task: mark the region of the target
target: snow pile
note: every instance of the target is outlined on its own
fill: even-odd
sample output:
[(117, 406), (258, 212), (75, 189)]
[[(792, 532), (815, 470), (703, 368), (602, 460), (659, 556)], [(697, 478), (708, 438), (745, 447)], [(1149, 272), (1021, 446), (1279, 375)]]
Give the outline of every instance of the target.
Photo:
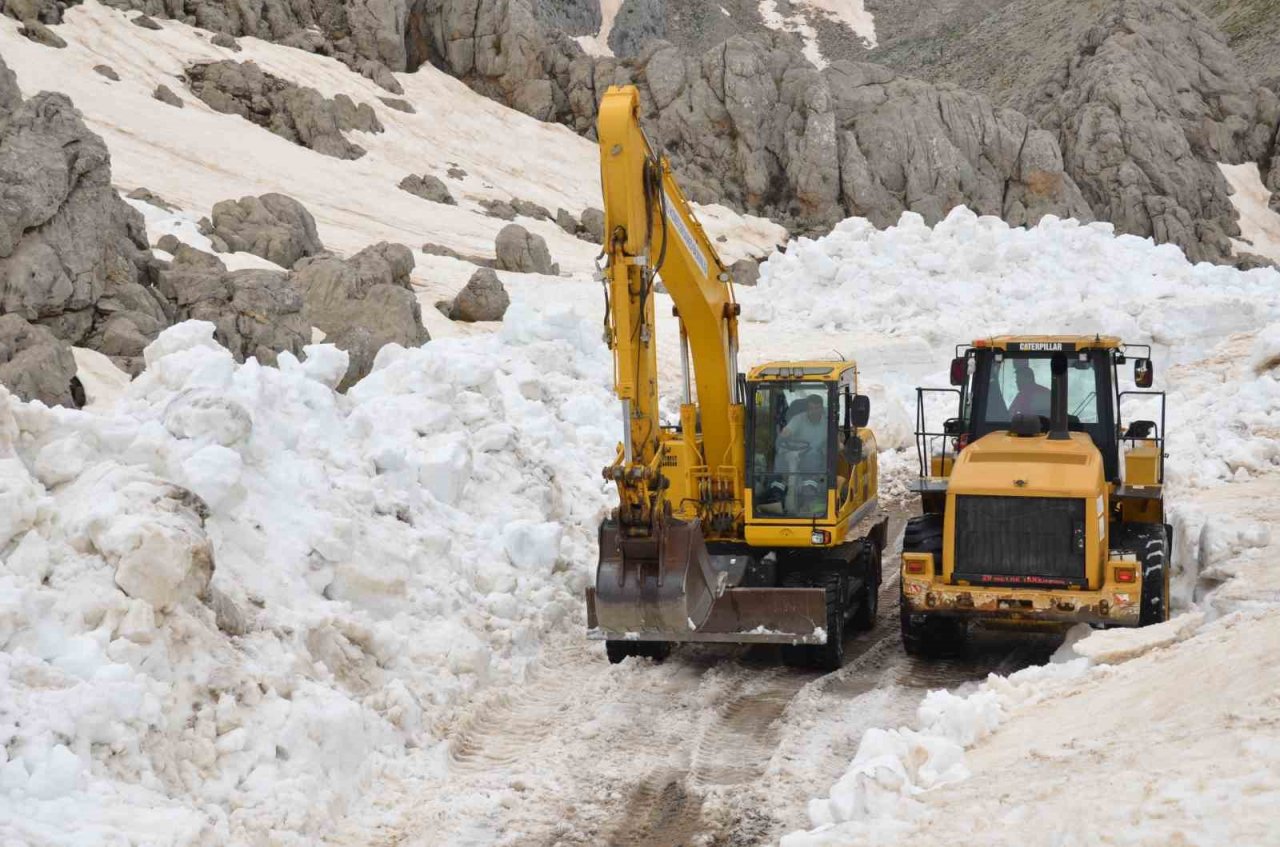
[(383, 348), (372, 374), (343, 397), (332, 390), (346, 369), (346, 354), (326, 344), (308, 347), (305, 362), (283, 353), (279, 369), (235, 361), (212, 340), (212, 325), (193, 321), (172, 327), (146, 350), (147, 370), (124, 390), (115, 408), (93, 414), (21, 403), (0, 392), (0, 841), (59, 843), (140, 840), (152, 843), (311, 842), (338, 818), (375, 763), (427, 744), (453, 704), (485, 684), (516, 678), (537, 654), (540, 636), (579, 611), (597, 524), (610, 494), (596, 467), (615, 449), (617, 422), (608, 391), (611, 365), (596, 328), (565, 309), (534, 310), (517, 302), (498, 334), (436, 341), (419, 349)]
[(782, 847), (803, 847), (827, 843), (826, 832), (838, 824), (855, 821), (883, 827), (882, 834), (889, 835), (904, 821), (918, 816), (921, 811), (915, 797), (928, 791), (969, 778), (964, 751), (993, 733), (1013, 712), (1051, 696), (1088, 673), (1089, 663), (1083, 658), (1068, 662), (1028, 668), (1006, 677), (992, 676), (973, 693), (962, 697), (944, 690), (930, 691), (919, 708), (917, 717), (920, 729), (869, 729), (863, 736), (856, 755), (846, 774), (832, 787), (828, 798), (811, 800), (808, 813), (816, 829), (809, 833), (794, 833), (782, 839)]

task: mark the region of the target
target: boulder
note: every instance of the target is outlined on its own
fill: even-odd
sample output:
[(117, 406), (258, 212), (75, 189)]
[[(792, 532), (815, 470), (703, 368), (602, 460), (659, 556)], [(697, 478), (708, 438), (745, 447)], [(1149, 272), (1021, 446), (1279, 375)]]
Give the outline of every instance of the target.
[(310, 325), (305, 319), (303, 297), (286, 273), (266, 270), (244, 270), (229, 272), (218, 257), (181, 244), (176, 250), (171, 268), (160, 272), (160, 291), (173, 305), (176, 320), (203, 320), (214, 324), (216, 339), (240, 361), (255, 357), (264, 364), (275, 364), (278, 353), (286, 350), (300, 357), (303, 347), (311, 341)]
[(451, 164), (447, 171), (447, 176), (452, 179), (459, 180), (465, 179), (468, 175), (468, 172), (464, 169), (455, 165)]
[(184, 101), (170, 89), (165, 85), (162, 84), (157, 86), (153, 93), (153, 98), (169, 105), (179, 108), (184, 108)]
[(120, 81), (120, 77), (116, 71), (111, 66), (103, 64), (99, 64), (94, 66), (93, 70), (100, 75), (112, 81)]
[(413, 254), (406, 246), (384, 242), (368, 247), (346, 261), (330, 254), (304, 259), (295, 268), (292, 279), (305, 300), (307, 324), (323, 331), (327, 340), (349, 353), (349, 368), (338, 389), (344, 391), (368, 373), (378, 350), (385, 344), (394, 342), (406, 347), (420, 346), (430, 339), (422, 323), (420, 305), (412, 290), (410, 274), (414, 266)]
[(544, 207), (533, 202), (519, 199), (513, 199), (510, 204), (517, 214), (537, 220), (552, 220), (551, 213)]
[(463, 322), (494, 321), (501, 320), (510, 304), (510, 299), (504, 287), (493, 270), (486, 268), (479, 268), (471, 277), (466, 285), (455, 298), (447, 314), (450, 319)]
[(496, 258), (496, 268), (504, 270), (552, 275), (558, 275), (559, 267), (552, 262), (545, 240), (540, 236), (530, 233), (523, 227), (517, 224), (509, 224), (500, 231), (495, 244)]
[(219, 237), (231, 251), (252, 253), (285, 268), (291, 268), (303, 257), (316, 255), (324, 249), (318, 236), (314, 219), (301, 203), (283, 194), (271, 193), (262, 196), (223, 201), (215, 205), (212, 213), (211, 232)]
[(442, 180), (435, 176), (429, 175), (411, 175), (406, 177), (397, 185), (400, 189), (429, 201), (449, 205), (456, 205), (456, 202)]
[(354, 130), (375, 133), (384, 131), (372, 106), (366, 103), (357, 104), (344, 94), (327, 99), (314, 89), (301, 86), (264, 72), (253, 62), (224, 61), (193, 64), (186, 69), (187, 84), (192, 93), (216, 111), (238, 115), (294, 143), (336, 158), (358, 159), (367, 151), (346, 139), (342, 132)]
[(156, 244), (156, 248), (172, 255), (176, 253), (183, 244), (175, 235), (170, 233), (162, 236), (158, 240)]
[(729, 269), (734, 284), (744, 286), (756, 286), (759, 279), (759, 261), (751, 258), (744, 258), (733, 263)]
[(598, 244), (604, 244), (605, 215), (602, 210), (594, 208), (588, 208), (582, 214), (580, 231), (592, 242)]
[(498, 218), (502, 220), (512, 221), (517, 216), (517, 212), (512, 204), (506, 201), (495, 199), (481, 199), (478, 204), (484, 209), (487, 216)]
[(234, 52), (240, 52), (242, 48), (236, 39), (227, 33), (216, 33), (210, 40), (212, 45), (231, 50)]
[(157, 22), (146, 14), (142, 14), (130, 19), (133, 24), (142, 28), (157, 31), (163, 28)]
[(167, 211), (175, 211), (178, 207), (168, 202), (164, 199), (150, 190), (144, 187), (140, 187), (128, 193), (126, 196), (130, 199), (138, 200), (163, 209)]
[(403, 99), (386, 97), (379, 97), (378, 99), (391, 109), (408, 114), (415, 114), (416, 110), (411, 103)]
[(53, 333), (41, 326), (31, 324), (16, 314), (0, 315), (0, 384), (25, 401), (40, 401), (50, 406), (79, 407), (72, 395), (72, 382), (76, 375), (76, 364), (69, 345), (55, 337)]
[(420, 248), (424, 254), (448, 257), (480, 266), (491, 268), (495, 266), (495, 261), (484, 257), (464, 254), (442, 245), (427, 243)]
[(67, 46), (66, 41), (41, 22), (31, 19), (22, 24), (18, 30), (21, 35), (34, 42), (45, 46), (62, 49)]
[(570, 235), (576, 235), (581, 225), (578, 219), (573, 216), (570, 212), (562, 208), (558, 208), (556, 212), (555, 221), (560, 228)]

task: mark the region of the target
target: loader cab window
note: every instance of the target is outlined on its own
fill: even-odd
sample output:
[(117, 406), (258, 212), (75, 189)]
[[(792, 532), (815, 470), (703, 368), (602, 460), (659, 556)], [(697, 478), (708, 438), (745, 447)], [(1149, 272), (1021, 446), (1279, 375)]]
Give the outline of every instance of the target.
[(832, 413), (830, 385), (820, 383), (768, 383), (755, 386), (752, 392), (750, 425), (752, 432), (751, 483), (755, 517), (825, 517), (827, 513), (835, 419)]
[[(1049, 399), (1051, 395), (1051, 352), (1007, 352), (986, 350), (979, 353), (972, 385), (973, 437), (978, 438), (991, 432), (1009, 429), (1014, 414), (1039, 415), (1047, 421), (1050, 416)], [(1118, 456), (1115, 435), (1110, 356), (1106, 350), (1093, 350), (1082, 353), (1068, 352), (1067, 391), (1067, 411), (1070, 430), (1088, 433), (1102, 454), (1108, 478), (1114, 479), (1118, 471)]]

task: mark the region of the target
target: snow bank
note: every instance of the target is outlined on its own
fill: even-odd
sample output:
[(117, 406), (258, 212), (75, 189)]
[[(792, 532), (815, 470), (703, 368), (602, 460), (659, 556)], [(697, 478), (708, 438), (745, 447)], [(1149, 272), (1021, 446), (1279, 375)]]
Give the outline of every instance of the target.
[(374, 763), (434, 742), (433, 731), (453, 704), (486, 684), (512, 679), (537, 655), (540, 636), (577, 612), (608, 490), (596, 467), (615, 448), (617, 423), (608, 391), (611, 365), (596, 328), (564, 309), (539, 312), (517, 302), (499, 333), (381, 351), (372, 374), (343, 397), (332, 390), (346, 367), (345, 354), (325, 344), (307, 348), (305, 362), (283, 353), (279, 369), (236, 361), (212, 340), (212, 325), (190, 321), (167, 330), (146, 350), (147, 370), (125, 388), (113, 408), (93, 414), (18, 402), (0, 390), (0, 822), (0, 842), (313, 843), (343, 812)]

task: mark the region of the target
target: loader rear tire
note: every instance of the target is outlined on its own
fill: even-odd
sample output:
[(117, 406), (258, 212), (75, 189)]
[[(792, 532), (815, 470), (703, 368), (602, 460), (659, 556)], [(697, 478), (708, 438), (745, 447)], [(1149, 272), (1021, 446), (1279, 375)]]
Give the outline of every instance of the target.
[(967, 637), (967, 625), (963, 619), (928, 615), (911, 614), (903, 597), (900, 615), (902, 641), (906, 653), (912, 657), (929, 659), (953, 657), (963, 652)]

